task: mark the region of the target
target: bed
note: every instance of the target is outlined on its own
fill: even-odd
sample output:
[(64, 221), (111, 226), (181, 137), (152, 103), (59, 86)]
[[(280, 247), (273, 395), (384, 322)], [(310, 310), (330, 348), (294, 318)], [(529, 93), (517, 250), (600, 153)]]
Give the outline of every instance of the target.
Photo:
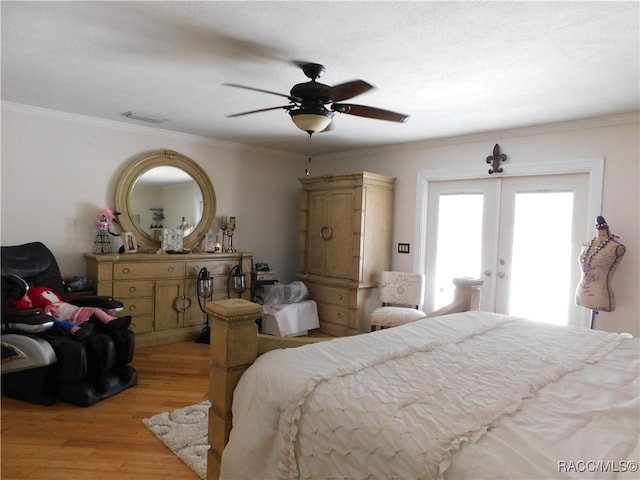
[[(227, 335), (226, 358), (239, 360), (221, 377), (215, 375), (216, 361), (212, 367), (209, 478), (239, 479), (244, 478), (436, 478), (440, 479), (491, 478), (637, 478), (640, 399), (639, 364), (640, 346), (637, 339), (587, 329), (546, 325), (519, 318), (474, 311), (467, 311), (421, 320), (401, 327), (289, 349), (279, 349), (263, 354), (249, 367), (239, 358), (246, 349), (231, 346), (244, 335)], [(214, 400), (225, 378), (235, 391), (232, 397), (233, 428), (227, 423), (231, 416), (222, 412), (220, 399)], [(246, 311), (223, 312), (236, 321), (217, 325), (227, 329), (249, 315)], [(215, 452), (222, 452), (220, 465)]]

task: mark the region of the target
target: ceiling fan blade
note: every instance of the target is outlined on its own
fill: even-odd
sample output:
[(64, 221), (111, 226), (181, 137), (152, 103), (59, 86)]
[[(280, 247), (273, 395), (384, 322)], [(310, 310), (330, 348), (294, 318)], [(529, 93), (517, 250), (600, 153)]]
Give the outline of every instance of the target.
[(395, 112), (367, 106), (351, 104), (338, 104), (334, 103), (331, 107), (333, 111), (352, 115), (395, 122), (404, 123), (410, 116)]
[(280, 106), (272, 107), (261, 109), (244, 112), (238, 113), (236, 114), (226, 115), (227, 118), (231, 118), (245, 115), (263, 112), (280, 109), (290, 110), (294, 107), (291, 105), (283, 105), (285, 106)]
[(237, 84), (229, 83), (223, 83), (223, 85), (250, 90), (279, 96), (287, 98), (292, 101), (298, 103), (302, 102), (302, 99), (285, 94), (280, 93), (266, 90), (252, 87), (245, 86)]
[(338, 102), (349, 99), (373, 89), (374, 87), (368, 83), (362, 80), (353, 80), (353, 81), (342, 83), (329, 88), (322, 94), (329, 99), (327, 103), (334, 102)]

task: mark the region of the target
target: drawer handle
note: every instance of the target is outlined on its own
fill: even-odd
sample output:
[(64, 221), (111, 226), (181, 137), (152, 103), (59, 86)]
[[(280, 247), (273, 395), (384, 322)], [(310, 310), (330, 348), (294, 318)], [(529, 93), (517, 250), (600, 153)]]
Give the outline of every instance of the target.
[(128, 290), (130, 290), (128, 291), (132, 293), (135, 292), (137, 290), (135, 286), (130, 286)]
[[(178, 312), (183, 313), (191, 308), (192, 304), (192, 301), (190, 297), (187, 297), (183, 295), (179, 295), (181, 296), (177, 297), (175, 302), (174, 307)], [(186, 302), (186, 307), (185, 305)]]
[(174, 271), (174, 267), (170, 266), (169, 268), (168, 266), (168, 272), (172, 273)]
[(337, 316), (338, 319), (342, 319), (343, 317), (342, 313), (338, 313)]
[(338, 294), (337, 297), (339, 300), (343, 300), (344, 297), (343, 294)]
[(130, 273), (130, 269), (126, 267), (122, 269), (122, 271), (124, 274), (128, 274)]
[(131, 311), (131, 312), (136, 310), (136, 306), (134, 305), (129, 305), (128, 310)]
[(320, 238), (325, 241), (331, 240), (332, 236), (332, 230), (330, 226), (324, 225), (320, 230)]
[(181, 313), (185, 311), (184, 310), (181, 305), (182, 300), (185, 298), (183, 295), (181, 295), (177, 297), (174, 303), (174, 306), (175, 310)]

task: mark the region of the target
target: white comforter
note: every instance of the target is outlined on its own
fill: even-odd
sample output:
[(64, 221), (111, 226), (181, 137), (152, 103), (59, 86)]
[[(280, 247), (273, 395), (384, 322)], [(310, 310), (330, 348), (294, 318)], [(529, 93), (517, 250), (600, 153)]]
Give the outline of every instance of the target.
[(577, 328), (563, 328), (482, 312), (466, 312), (363, 335), (265, 354), (244, 374), (234, 394), (233, 429), (222, 459), (222, 479), (295, 478), (378, 478), (382, 479), (437, 478), (637, 478), (639, 422), (639, 348), (637, 339), (624, 339), (617, 335)]

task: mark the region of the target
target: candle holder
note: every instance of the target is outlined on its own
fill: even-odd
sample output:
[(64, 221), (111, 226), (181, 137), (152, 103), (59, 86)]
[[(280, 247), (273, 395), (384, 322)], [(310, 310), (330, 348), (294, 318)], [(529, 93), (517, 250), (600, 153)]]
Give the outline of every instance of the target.
[(220, 252), (226, 251), (226, 232), (228, 220), (226, 216), (222, 216), (220, 220), (220, 228), (222, 232), (222, 243), (221, 247)]
[(233, 238), (234, 232), (236, 228), (236, 217), (231, 216), (226, 224), (226, 229), (225, 231), (228, 238), (229, 243), (226, 252), (234, 252), (236, 251), (233, 246)]

